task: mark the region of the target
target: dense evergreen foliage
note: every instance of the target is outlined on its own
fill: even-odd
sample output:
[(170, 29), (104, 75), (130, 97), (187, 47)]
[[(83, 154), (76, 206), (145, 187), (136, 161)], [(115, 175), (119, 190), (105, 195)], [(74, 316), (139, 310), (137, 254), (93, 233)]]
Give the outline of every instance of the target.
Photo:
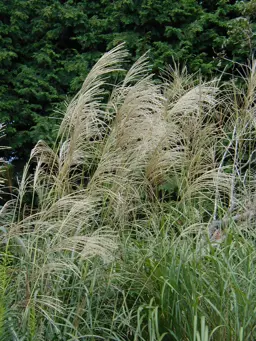
[(43, 138), (49, 143), (53, 142), (56, 121), (49, 117), (55, 108), (66, 99), (66, 95), (71, 95), (79, 89), (84, 78), (94, 63), (101, 54), (124, 40), (134, 60), (150, 48), (155, 73), (164, 65), (172, 63), (172, 58), (186, 63), (192, 72), (200, 70), (205, 75), (211, 75), (217, 70), (232, 64), (224, 58), (244, 63), (255, 47), (255, 39), (253, 34), (255, 18), (255, 1), (213, 0), (117, 0), (113, 1), (105, 0), (90, 1), (82, 0), (54, 0), (50, 1), (38, 0), (1, 0), (0, 8), (0, 121), (7, 125), (7, 136), (3, 144), (12, 146), (12, 154), (20, 159), (28, 157), (29, 151), (38, 138)]

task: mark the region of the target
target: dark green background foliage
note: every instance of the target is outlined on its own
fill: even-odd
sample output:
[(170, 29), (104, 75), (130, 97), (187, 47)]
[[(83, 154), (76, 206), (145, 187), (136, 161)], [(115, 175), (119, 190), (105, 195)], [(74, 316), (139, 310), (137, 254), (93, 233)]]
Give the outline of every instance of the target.
[(102, 53), (125, 40), (133, 61), (149, 49), (154, 71), (158, 72), (164, 65), (172, 63), (173, 58), (181, 63), (186, 63), (191, 73), (200, 69), (203, 75), (209, 76), (226, 66), (230, 67), (232, 63), (223, 58), (245, 63), (255, 47), (255, 38), (253, 34), (255, 25), (256, 1), (214, 0), (99, 0), (95, 1), (87, 0), (0, 0), (0, 122), (5, 123), (7, 136), (2, 143), (12, 147), (12, 155), (22, 159), (27, 158), (34, 143), (41, 138), (50, 143), (54, 141), (56, 122), (51, 116), (59, 117), (52, 110), (77, 91), (89, 70)]

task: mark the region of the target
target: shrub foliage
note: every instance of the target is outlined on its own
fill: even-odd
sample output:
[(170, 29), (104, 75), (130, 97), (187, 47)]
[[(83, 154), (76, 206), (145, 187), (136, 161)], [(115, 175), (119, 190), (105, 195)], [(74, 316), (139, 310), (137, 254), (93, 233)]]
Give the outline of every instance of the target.
[(0, 3), (0, 122), (6, 124), (6, 138), (4, 144), (12, 147), (12, 151), (5, 152), (5, 156), (14, 156), (26, 160), (31, 148), (39, 138), (53, 144), (56, 133), (56, 120), (52, 118), (52, 107), (61, 106), (67, 96), (73, 96), (80, 88), (83, 80), (102, 53), (124, 41), (132, 54), (129, 65), (149, 49), (154, 71), (159, 73), (159, 68), (172, 63), (173, 58), (187, 65), (191, 72), (199, 71), (206, 76), (211, 76), (217, 70), (222, 70), (226, 67), (231, 68), (232, 64), (229, 59), (244, 64), (255, 48), (255, 0), (247, 1), (222, 0), (218, 1), (176, 0), (117, 0), (113, 1), (101, 0), (96, 1), (74, 0), (55, 0), (46, 2), (42, 0), (7, 0)]

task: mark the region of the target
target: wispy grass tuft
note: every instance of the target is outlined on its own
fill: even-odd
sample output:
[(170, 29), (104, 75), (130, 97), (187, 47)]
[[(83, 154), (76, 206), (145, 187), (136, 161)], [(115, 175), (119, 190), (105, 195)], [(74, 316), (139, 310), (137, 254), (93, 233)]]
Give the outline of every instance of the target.
[[(201, 341), (218, 340), (256, 340), (256, 279), (255, 216), (255, 60), (241, 75), (240, 82), (233, 81), (223, 85), (220, 79), (205, 82), (195, 75), (189, 76), (185, 67), (180, 70), (178, 66), (166, 70), (161, 80), (156, 81), (151, 73), (147, 55), (142, 56), (126, 73), (122, 66), (127, 56), (124, 46), (120, 45), (104, 55), (91, 70), (78, 93), (68, 105), (61, 124), (56, 145), (52, 150), (44, 141), (39, 141), (33, 149), (19, 186), (18, 196), (0, 209), (0, 340), (87, 340), (154, 341), (185, 340)], [(112, 73), (123, 74), (123, 80), (116, 84), (109, 84)]]

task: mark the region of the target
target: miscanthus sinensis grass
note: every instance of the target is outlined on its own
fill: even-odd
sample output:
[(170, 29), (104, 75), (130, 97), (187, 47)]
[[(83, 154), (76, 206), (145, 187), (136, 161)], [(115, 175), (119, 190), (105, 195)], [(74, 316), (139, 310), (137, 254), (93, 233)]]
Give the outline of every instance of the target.
[[(236, 81), (220, 86), (220, 80), (205, 81), (187, 74), (186, 68), (181, 70), (177, 67), (166, 71), (160, 81), (154, 80), (146, 55), (141, 57), (127, 72), (122, 67), (128, 52), (120, 45), (104, 55), (91, 70), (78, 93), (67, 106), (60, 128), (56, 146), (52, 149), (43, 141), (39, 141), (32, 151), (16, 196), (1, 209), (0, 318), (0, 340), (204, 340), (252, 340), (256, 339), (255, 222), (255, 168), (255, 61), (244, 70), (238, 87)], [(112, 73), (124, 76), (120, 83), (110, 85)]]

